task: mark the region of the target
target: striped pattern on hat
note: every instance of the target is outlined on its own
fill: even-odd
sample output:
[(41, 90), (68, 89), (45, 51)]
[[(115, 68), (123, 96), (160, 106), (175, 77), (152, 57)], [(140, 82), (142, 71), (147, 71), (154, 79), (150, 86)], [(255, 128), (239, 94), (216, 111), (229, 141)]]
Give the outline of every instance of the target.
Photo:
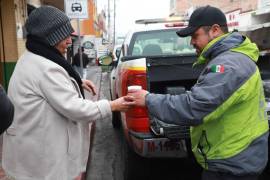
[(74, 32), (69, 19), (64, 12), (54, 7), (50, 6), (42, 6), (32, 11), (27, 20), (25, 26), (28, 34), (40, 37), (43, 40), (49, 44), (49, 45), (53, 46), (55, 45), (62, 40), (71, 35), (72, 32)]

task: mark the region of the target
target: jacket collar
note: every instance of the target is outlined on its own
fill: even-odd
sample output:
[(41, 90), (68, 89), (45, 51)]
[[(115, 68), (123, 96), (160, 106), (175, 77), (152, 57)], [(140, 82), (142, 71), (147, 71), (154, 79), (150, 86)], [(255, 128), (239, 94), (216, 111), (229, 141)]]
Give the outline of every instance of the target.
[(228, 33), (218, 37), (209, 42), (203, 50), (201, 54), (199, 56), (197, 60), (194, 64), (194, 66), (202, 64), (208, 63), (208, 61), (212, 59), (218, 55), (224, 52), (238, 47), (245, 41), (246, 37), (242, 36), (240, 33), (236, 32), (231, 32), (233, 33)]

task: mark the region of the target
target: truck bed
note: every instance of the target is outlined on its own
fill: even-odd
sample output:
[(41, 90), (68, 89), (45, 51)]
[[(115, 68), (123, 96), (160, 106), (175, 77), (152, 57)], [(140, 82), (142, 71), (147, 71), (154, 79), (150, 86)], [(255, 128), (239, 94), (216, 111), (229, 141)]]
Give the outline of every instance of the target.
[(181, 89), (186, 88), (184, 89), (189, 90), (196, 82), (198, 77), (201, 72), (203, 67), (199, 67), (193, 68), (192, 66), (196, 59), (196, 55), (187, 55), (185, 56), (176, 56), (150, 57), (146, 58), (147, 74), (147, 86), (149, 91), (153, 93), (166, 94), (168, 89), (169, 88), (178, 87)]

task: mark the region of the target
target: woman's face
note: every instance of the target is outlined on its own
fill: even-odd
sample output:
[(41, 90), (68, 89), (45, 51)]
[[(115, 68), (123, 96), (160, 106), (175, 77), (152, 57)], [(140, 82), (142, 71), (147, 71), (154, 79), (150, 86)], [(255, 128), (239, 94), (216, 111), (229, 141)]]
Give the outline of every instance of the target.
[(57, 44), (56, 43), (55, 47), (62, 55), (66, 55), (65, 54), (67, 51), (68, 46), (71, 44), (72, 44), (71, 36), (68, 36), (68, 37), (61, 41)]

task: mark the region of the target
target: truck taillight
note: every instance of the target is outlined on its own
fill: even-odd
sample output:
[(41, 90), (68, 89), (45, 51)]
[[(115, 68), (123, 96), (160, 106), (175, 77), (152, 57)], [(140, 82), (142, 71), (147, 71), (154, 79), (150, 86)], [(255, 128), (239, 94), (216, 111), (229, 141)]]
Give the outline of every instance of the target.
[[(149, 123), (148, 114), (146, 108), (139, 107), (135, 107), (130, 110), (126, 112), (126, 116), (127, 124), (128, 128), (136, 132), (149, 132)], [(147, 89), (146, 73), (145, 70), (128, 70), (126, 76), (126, 80), (123, 85), (123, 90), (122, 88), (123, 95), (126, 95), (127, 93), (127, 87), (129, 86), (138, 85), (142, 87), (142, 89)]]

